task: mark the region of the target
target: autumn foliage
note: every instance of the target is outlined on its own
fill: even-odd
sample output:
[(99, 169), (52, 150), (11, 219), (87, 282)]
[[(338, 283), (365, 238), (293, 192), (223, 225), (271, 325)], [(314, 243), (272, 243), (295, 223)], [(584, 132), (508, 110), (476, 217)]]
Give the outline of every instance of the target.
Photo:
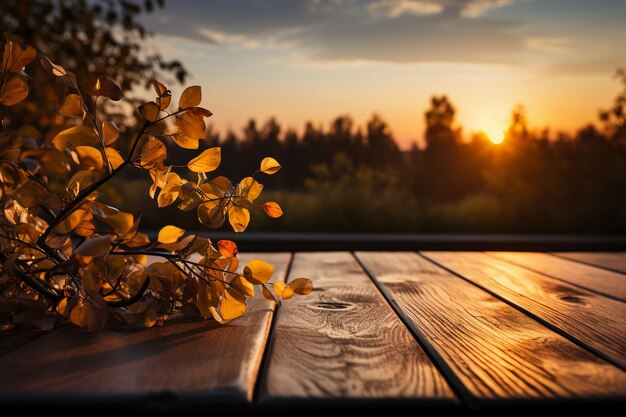
[[(282, 168), (274, 158), (265, 157), (254, 174), (234, 185), (228, 178), (210, 174), (218, 169), (221, 159), (220, 147), (208, 148), (184, 165), (167, 164), (167, 142), (186, 149), (198, 149), (200, 140), (205, 136), (205, 119), (213, 114), (201, 106), (201, 87), (193, 86), (184, 90), (174, 107), (170, 89), (157, 81), (153, 82), (157, 98), (138, 107), (125, 126), (119, 126), (105, 119), (105, 104), (124, 100), (123, 92), (112, 80), (96, 76), (79, 82), (74, 75), (39, 53), (19, 37), (7, 35), (0, 76), (0, 110), (25, 100), (30, 92), (25, 67), (38, 62), (49, 74), (54, 87), (61, 123), (47, 132), (41, 132), (31, 126), (3, 126), (0, 135), (0, 265), (0, 327), (6, 330), (24, 322), (50, 328), (68, 321), (91, 331), (102, 329), (107, 323), (156, 325), (175, 315), (210, 318), (222, 323), (241, 317), (246, 312), (246, 299), (255, 295), (255, 287), (269, 300), (312, 292), (312, 282), (304, 278), (268, 285), (273, 273), (273, 267), (262, 260), (255, 260), (240, 268), (235, 242), (223, 240), (215, 243), (200, 234), (207, 228), (218, 228), (228, 221), (235, 232), (243, 232), (250, 221), (252, 210), (258, 207), (274, 218), (283, 215), (280, 206), (274, 202), (256, 203), (264, 187), (255, 177), (259, 174), (273, 175)], [(162, 226), (154, 243), (140, 229), (140, 216), (118, 210), (99, 199), (99, 190), (123, 169), (138, 169), (151, 177), (152, 185), (147, 191), (159, 207), (175, 205), (182, 211), (196, 210), (201, 232), (186, 235), (184, 230), (172, 225)]]

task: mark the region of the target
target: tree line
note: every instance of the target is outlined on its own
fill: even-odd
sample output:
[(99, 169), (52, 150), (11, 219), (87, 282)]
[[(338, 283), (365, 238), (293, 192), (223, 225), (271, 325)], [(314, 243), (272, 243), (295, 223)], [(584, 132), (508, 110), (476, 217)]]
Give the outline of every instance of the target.
[[(383, 118), (374, 114), (362, 129), (348, 116), (339, 116), (326, 128), (307, 123), (302, 133), (283, 128), (274, 117), (261, 124), (251, 119), (239, 133), (231, 131), (221, 135), (209, 129), (204, 146), (221, 146), (225, 169), (220, 174), (236, 178), (245, 175), (244, 168), (258, 163), (259, 155), (275, 155), (285, 166), (284, 172), (267, 181), (268, 188), (299, 195), (286, 209), (285, 230), (319, 230), (319, 224), (332, 230), (360, 231), (483, 232), (624, 233), (626, 229), (626, 126), (625, 119), (626, 75), (621, 69), (618, 74), (624, 88), (609, 109), (600, 112), (598, 128), (592, 124), (582, 127), (574, 135), (561, 134), (551, 139), (548, 130), (535, 130), (528, 126), (523, 108), (514, 108), (503, 144), (493, 145), (482, 132), (465, 139), (455, 120), (455, 108), (446, 96), (434, 96), (424, 116), (426, 121), (425, 146), (402, 151)], [(312, 204), (327, 217), (318, 219), (314, 214), (297, 213)], [(335, 216), (345, 217), (345, 225), (327, 218)], [(368, 215), (368, 205), (379, 208)], [(410, 213), (393, 207), (409, 208)], [(360, 216), (365, 216), (359, 223), (354, 221)]]

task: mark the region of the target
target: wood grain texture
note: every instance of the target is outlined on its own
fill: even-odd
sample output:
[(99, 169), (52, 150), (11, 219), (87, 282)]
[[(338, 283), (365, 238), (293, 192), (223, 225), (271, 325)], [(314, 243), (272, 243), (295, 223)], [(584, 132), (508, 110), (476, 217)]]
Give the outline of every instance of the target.
[[(108, 330), (95, 334), (90, 334), (76, 328), (62, 328), (0, 358), (0, 396), (5, 400), (20, 398), (51, 400), (58, 397), (66, 400), (148, 399), (169, 398), (190, 400), (246, 403), (251, 399), (272, 319), (275, 303), (265, 300), (260, 294), (248, 301), (248, 312), (246, 316), (223, 326), (211, 320), (181, 321), (150, 329), (134, 330)], [(274, 265), (277, 277), (284, 277), (291, 254), (259, 254), (257, 258), (266, 260)], [(254, 255), (242, 257), (242, 264), (251, 259)]]
[(350, 253), (344, 252), (297, 253), (288, 279), (304, 276), (312, 279), (315, 289), (311, 295), (285, 301), (277, 312), (266, 369), (262, 380), (260, 401), (264, 403), (284, 403), (292, 400), (315, 399), (314, 404), (327, 400), (345, 399), (358, 400), (408, 400), (427, 402), (452, 402), (454, 396), (447, 384), (416, 341)]
[(626, 365), (626, 304), (560, 281), (479, 252), (421, 252), (428, 258), (528, 312), (544, 322), (565, 333), (596, 353), (625, 369)]
[(551, 255), (543, 253), (527, 252), (486, 252), (490, 255), (495, 256), (526, 268), (578, 286), (621, 301), (626, 301), (626, 277), (622, 274), (587, 265), (577, 262), (564, 259)]
[(607, 269), (622, 273), (626, 273), (626, 252), (556, 252), (555, 255), (572, 260)]
[(36, 329), (19, 329), (17, 330), (12, 330), (0, 332), (0, 356), (20, 347), (34, 340), (39, 337), (42, 337), (49, 332)]
[(484, 291), (441, 268), (415, 253), (370, 253), (357, 253), (358, 257), (410, 320), (418, 333), (445, 363), (444, 370), (453, 376), (448, 380), (462, 384), (469, 405), (486, 404), (516, 400), (582, 399), (626, 397), (626, 373), (597, 357)]

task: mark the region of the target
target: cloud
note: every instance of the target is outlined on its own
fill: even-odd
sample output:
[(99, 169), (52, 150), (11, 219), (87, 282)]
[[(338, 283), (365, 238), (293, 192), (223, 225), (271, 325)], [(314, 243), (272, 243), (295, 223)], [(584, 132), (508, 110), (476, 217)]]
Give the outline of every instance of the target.
[(564, 54), (570, 52), (572, 48), (573, 39), (566, 37), (529, 37), (525, 39), (525, 45), (528, 49), (543, 52), (555, 54)]
[(618, 68), (624, 67), (626, 63), (626, 56), (605, 56), (588, 59), (570, 60), (556, 63), (551, 66), (548, 71), (549, 74), (562, 75), (584, 76), (589, 75), (604, 75), (608, 77), (614, 74)]
[(404, 14), (426, 15), (437, 14), (442, 12), (444, 8), (441, 2), (413, 0), (402, 0), (398, 1), (380, 1), (369, 4), (367, 8), (371, 15), (376, 16), (382, 15), (391, 18), (396, 18)]
[(469, 0), (471, 1), (466, 1), (461, 11), (461, 15), (465, 17), (475, 18), (483, 15), (491, 9), (505, 7), (513, 4), (515, 0)]
[(487, 12), (492, 9), (513, 4), (513, 0), (246, 0), (230, 1), (208, 0), (202, 1), (178, 0), (170, 3), (163, 13), (169, 16), (167, 20), (160, 19), (158, 14), (148, 15), (145, 22), (157, 33), (187, 38), (217, 46), (249, 48), (281, 45), (293, 48), (315, 60), (337, 62), (371, 61), (401, 63), (442, 62), (459, 62), (475, 64), (490, 63), (515, 63), (515, 52), (525, 49), (524, 37), (517, 30), (519, 22), (488, 17)]

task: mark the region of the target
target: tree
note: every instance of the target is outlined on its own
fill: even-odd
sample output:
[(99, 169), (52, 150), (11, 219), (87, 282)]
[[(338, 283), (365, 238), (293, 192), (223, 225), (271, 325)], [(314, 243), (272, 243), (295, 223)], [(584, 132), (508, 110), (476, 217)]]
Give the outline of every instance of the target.
[(616, 71), (616, 76), (622, 85), (622, 90), (614, 100), (612, 107), (606, 110), (601, 110), (599, 115), (600, 119), (604, 124), (608, 135), (614, 139), (626, 140), (626, 68), (621, 68)]
[(371, 166), (379, 168), (397, 166), (401, 159), (401, 153), (390, 132), (387, 124), (381, 117), (375, 114), (371, 118), (367, 123), (367, 161)]
[[(91, 81), (95, 75), (111, 79), (125, 91), (142, 84), (149, 88), (151, 80), (165, 78), (167, 83), (173, 81), (166, 76), (171, 74), (179, 82), (183, 83), (189, 73), (179, 61), (167, 61), (159, 54), (146, 54), (141, 49), (142, 43), (150, 34), (139, 20), (141, 14), (163, 6), (165, 0), (145, 0), (142, 4), (124, 0), (108, 0), (100, 1), (76, 0), (3, 0), (0, 4), (0, 33), (11, 32), (27, 40), (32, 46), (55, 62), (60, 62), (66, 70), (72, 72), (83, 82)], [(51, 117), (63, 103), (56, 103), (49, 98), (55, 97), (55, 91), (68, 87), (59, 83), (51, 84), (47, 82), (47, 73), (37, 65), (29, 72), (34, 84), (43, 86), (31, 91), (32, 100), (15, 107), (3, 110), (13, 124), (28, 123), (45, 128), (58, 122), (58, 117)]]
[(458, 143), (460, 136), (460, 130), (453, 128), (454, 119), (456, 112), (454, 107), (445, 95), (441, 96), (433, 96), (431, 99), (431, 108), (425, 113), (426, 125), (426, 142), (428, 147), (452, 145)]
[(509, 126), (505, 134), (506, 139), (512, 141), (523, 141), (529, 138), (530, 136), (528, 128), (525, 108), (519, 103), (512, 111)]

